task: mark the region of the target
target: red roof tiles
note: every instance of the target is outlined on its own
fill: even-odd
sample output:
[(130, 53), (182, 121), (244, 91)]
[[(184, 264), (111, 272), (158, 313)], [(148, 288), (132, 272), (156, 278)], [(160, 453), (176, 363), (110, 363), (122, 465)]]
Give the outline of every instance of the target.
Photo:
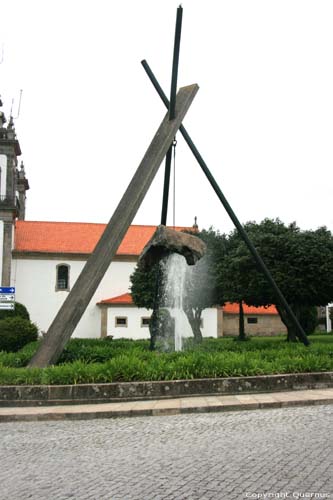
[[(243, 304), (243, 308), (244, 314), (251, 315), (277, 315), (278, 313), (275, 306), (273, 305), (266, 307), (259, 307), (249, 306), (245, 304)], [(227, 314), (239, 314), (239, 304), (237, 303), (226, 303), (223, 307), (223, 312)]]
[[(243, 303), (244, 314), (249, 315), (277, 315), (278, 313), (274, 305), (267, 307), (259, 307), (249, 306)], [(134, 303), (132, 297), (130, 293), (126, 293), (112, 298), (111, 298), (100, 301), (99, 304), (114, 305), (133, 305)], [(239, 314), (239, 303), (226, 303), (222, 308), (224, 313), (229, 314)]]
[[(94, 249), (107, 224), (90, 223), (60, 222), (22, 221), (17, 221), (15, 229), (15, 241), (14, 250), (21, 252), (62, 253), (85, 254), (90, 254)], [(117, 255), (131, 255), (138, 256), (141, 252), (156, 230), (156, 226), (132, 225), (128, 230), (117, 252)], [(185, 228), (176, 227), (177, 231)]]
[(104, 304), (123, 305), (130, 305), (134, 304), (133, 301), (131, 294), (127, 293), (111, 298), (100, 301), (99, 304)]

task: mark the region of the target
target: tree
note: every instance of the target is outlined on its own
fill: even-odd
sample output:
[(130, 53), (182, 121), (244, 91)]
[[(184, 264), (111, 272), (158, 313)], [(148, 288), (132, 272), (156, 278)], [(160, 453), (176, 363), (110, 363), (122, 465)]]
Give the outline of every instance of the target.
[(183, 303), (184, 310), (186, 314), (192, 329), (195, 341), (202, 342), (202, 335), (200, 326), (201, 322), (202, 311), (207, 308), (223, 303), (223, 289), (218, 285), (217, 278), (216, 269), (218, 262), (223, 259), (226, 251), (226, 236), (211, 228), (208, 230), (203, 230), (196, 235), (203, 240), (207, 246), (207, 250), (205, 256), (194, 266), (187, 267), (186, 286), (186, 292)]
[[(266, 219), (259, 224), (251, 222), (245, 225), (246, 231), (269, 269), (272, 275), (301, 324), (308, 321), (309, 311), (305, 310), (315, 306), (325, 305), (333, 299), (333, 283), (330, 279), (330, 270), (333, 264), (333, 236), (326, 228), (320, 228), (314, 231), (301, 231), (294, 223), (286, 226), (279, 220)], [(264, 306), (275, 304), (282, 320), (288, 329), (288, 340), (295, 341), (297, 336), (294, 325), (291, 321), (285, 309), (278, 299), (263, 275), (258, 269), (252, 257), (235, 230), (229, 237), (229, 250), (226, 260), (219, 266), (219, 280), (225, 280), (225, 288), (238, 293), (240, 298), (249, 305)], [(229, 264), (234, 271), (235, 285), (230, 284), (230, 273)]]
[(143, 267), (138, 264), (130, 277), (131, 285), (131, 293), (134, 303), (139, 307), (149, 309), (153, 309), (153, 314), (149, 323), (150, 339), (150, 349), (155, 350), (155, 344), (159, 326), (161, 319), (158, 315), (157, 310), (157, 306), (159, 299), (159, 295), (163, 285), (162, 279), (163, 279), (159, 263), (157, 263), (148, 270), (143, 269)]
[(224, 300), (234, 303), (238, 303), (239, 309), (239, 340), (247, 340), (244, 323), (244, 315), (243, 304), (247, 289), (247, 272), (245, 269), (248, 263), (248, 258), (247, 251), (244, 252), (244, 248), (241, 244), (241, 240), (237, 231), (235, 230), (227, 238), (226, 243), (224, 257), (216, 263), (216, 270), (218, 277), (219, 290), (223, 290), (223, 296)]
[[(185, 292), (183, 299), (183, 308), (191, 326), (195, 342), (201, 342), (202, 336), (200, 325), (201, 321), (202, 311), (206, 308), (221, 303), (222, 292), (216, 281), (216, 266), (218, 261), (223, 257), (225, 250), (225, 236), (211, 229), (195, 234), (199, 237), (204, 240), (207, 245), (207, 251), (205, 256), (194, 266), (187, 266)], [(154, 309), (154, 303), (156, 298), (157, 288), (160, 292), (164, 287), (163, 274), (157, 265), (152, 268), (147, 272), (138, 265), (130, 278), (131, 282), (131, 291), (134, 303), (139, 307), (144, 307), (148, 309)], [(153, 317), (151, 324), (150, 333), (153, 340), (156, 332), (154, 330), (156, 323)]]

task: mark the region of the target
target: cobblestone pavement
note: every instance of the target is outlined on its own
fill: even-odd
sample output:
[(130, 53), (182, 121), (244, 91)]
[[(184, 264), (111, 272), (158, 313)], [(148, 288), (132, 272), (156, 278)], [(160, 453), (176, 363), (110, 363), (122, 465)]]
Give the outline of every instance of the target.
[(66, 499), (149, 500), (182, 500), (278, 498), (333, 498), (333, 406), (315, 406), (254, 411), (113, 419), (103, 419), (87, 421), (32, 422), (2, 423), (0, 427), (0, 500), (62, 500)]

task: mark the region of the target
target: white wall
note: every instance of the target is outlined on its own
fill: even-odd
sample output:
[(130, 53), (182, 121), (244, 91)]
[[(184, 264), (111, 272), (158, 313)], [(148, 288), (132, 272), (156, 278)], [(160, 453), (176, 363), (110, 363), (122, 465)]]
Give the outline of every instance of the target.
[[(147, 326), (141, 327), (141, 317), (150, 317), (152, 311), (142, 308), (137, 308), (132, 306), (126, 307), (123, 306), (117, 307), (112, 306), (107, 309), (108, 316), (107, 331), (107, 335), (112, 335), (115, 339), (119, 338), (138, 339), (146, 339), (150, 337), (149, 333), (149, 329)], [(127, 317), (127, 326), (115, 326), (115, 317)]]
[(202, 313), (203, 323), (203, 327), (201, 330), (204, 337), (217, 337), (218, 335), (217, 329), (218, 321), (218, 309), (216, 308), (208, 308), (210, 309), (205, 309)]
[[(52, 321), (69, 292), (63, 291), (56, 291), (56, 269), (59, 264), (70, 264), (70, 288), (74, 284), (86, 261), (30, 259), (12, 259), (12, 285), (16, 287), (16, 300), (24, 304), (30, 313), (32, 321), (36, 323), (40, 331), (47, 331)], [(99, 301), (128, 292), (129, 278), (135, 267), (135, 262), (113, 262), (106, 273), (80, 321), (74, 333), (73, 337), (99, 337), (101, 328), (100, 308), (95, 304)]]
[[(151, 317), (152, 311), (142, 308), (118, 306), (120, 307), (113, 306), (108, 308), (108, 317), (107, 334), (111, 335), (115, 338), (123, 338), (140, 339), (149, 338), (149, 327), (141, 327), (141, 317)], [(217, 337), (217, 308), (205, 309), (202, 314), (203, 322), (203, 327), (201, 330), (204, 337)], [(117, 316), (120, 317), (127, 317), (127, 327), (123, 326), (115, 327), (115, 320)], [(192, 336), (190, 325), (189, 326), (190, 335), (184, 334), (184, 336)]]
[[(86, 261), (71, 260), (41, 259), (27, 259), (15, 258), (12, 262), (12, 285), (16, 287), (16, 300), (26, 306), (31, 316), (31, 320), (36, 323), (40, 331), (47, 331), (55, 316), (69, 292), (65, 291), (56, 291), (56, 274), (57, 264), (70, 264), (70, 286), (71, 288), (79, 275)], [(101, 309), (95, 304), (102, 300), (126, 293), (129, 289), (129, 278), (135, 267), (135, 262), (117, 262), (112, 263), (105, 275), (74, 332), (73, 337), (89, 338), (101, 336)], [(108, 307), (108, 321), (107, 334), (112, 335), (116, 338), (149, 338), (149, 327), (141, 327), (141, 316), (148, 317), (152, 314), (150, 310), (127, 307)], [(211, 309), (203, 310), (203, 325), (202, 332), (204, 336), (217, 336), (217, 309)], [(128, 316), (128, 327), (115, 327), (115, 316)]]
[(333, 307), (333, 303), (329, 304), (326, 307), (326, 316), (327, 328), (327, 332), (333, 331), (332, 330), (332, 322), (330, 318), (329, 312), (329, 308), (332, 307)]

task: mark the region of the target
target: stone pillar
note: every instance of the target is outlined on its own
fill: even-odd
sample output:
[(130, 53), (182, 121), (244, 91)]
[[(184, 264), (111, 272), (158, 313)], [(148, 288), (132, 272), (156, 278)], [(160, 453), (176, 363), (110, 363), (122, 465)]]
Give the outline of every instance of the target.
[(29, 188), (29, 184), (27, 179), (25, 176), (25, 171), (23, 162), (21, 162), (20, 170), (17, 175), (17, 189), (19, 197), (18, 218), (20, 220), (25, 220), (26, 200), (26, 192)]
[(332, 320), (331, 322), (329, 311), (332, 306), (333, 308), (333, 303), (326, 306), (326, 328), (327, 332), (333, 331), (332, 330)]
[(6, 196), (7, 198), (14, 207), (15, 205), (16, 180), (16, 173), (17, 161), (16, 156), (12, 153), (14, 152), (8, 152), (7, 155), (7, 165), (6, 188)]
[(11, 264), (12, 246), (13, 222), (4, 221), (3, 232), (3, 249), (2, 253), (3, 257), (2, 264), (2, 280), (1, 282), (2, 286), (8, 287), (11, 286)]
[(222, 337), (223, 335), (223, 311), (222, 307), (218, 307), (217, 310), (217, 337)]
[(100, 306), (101, 310), (101, 338), (105, 338), (107, 335), (108, 316), (108, 307), (104, 306)]

